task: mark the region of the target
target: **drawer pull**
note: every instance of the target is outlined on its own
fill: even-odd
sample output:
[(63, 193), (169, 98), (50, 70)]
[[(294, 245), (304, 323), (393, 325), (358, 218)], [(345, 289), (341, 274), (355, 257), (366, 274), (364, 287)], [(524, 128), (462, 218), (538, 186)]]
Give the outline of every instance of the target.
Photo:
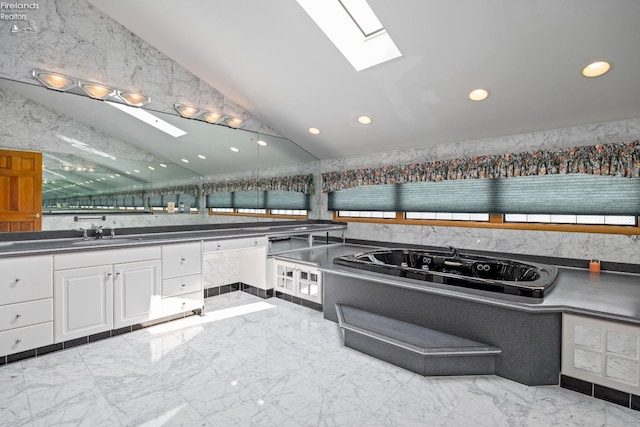
[(18, 338), (15, 343), (17, 345), (21, 343), (21, 339)]
[(117, 272), (116, 275), (116, 276), (120, 276), (121, 274), (121, 272)]
[(22, 315), (20, 314), (16, 314), (15, 319), (18, 319), (22, 317)]
[(16, 278), (15, 281), (16, 283), (21, 282), (22, 279), (20, 278)]
[(187, 286), (184, 282), (182, 285), (181, 283), (181, 287), (184, 288)]
[(187, 259), (183, 257), (182, 259), (181, 257), (181, 263), (184, 263), (186, 260)]
[(106, 275), (108, 278), (113, 276), (113, 274), (111, 273), (107, 273)]

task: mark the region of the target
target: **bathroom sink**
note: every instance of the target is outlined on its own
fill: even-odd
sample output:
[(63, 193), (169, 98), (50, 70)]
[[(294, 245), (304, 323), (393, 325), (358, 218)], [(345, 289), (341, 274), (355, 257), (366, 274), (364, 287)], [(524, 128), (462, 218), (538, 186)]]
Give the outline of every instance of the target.
[(113, 244), (117, 244), (131, 242), (140, 241), (141, 238), (114, 237), (114, 238), (107, 237), (102, 239), (92, 239), (90, 238), (86, 240), (81, 240), (75, 241), (71, 243), (72, 245), (91, 246), (96, 246)]

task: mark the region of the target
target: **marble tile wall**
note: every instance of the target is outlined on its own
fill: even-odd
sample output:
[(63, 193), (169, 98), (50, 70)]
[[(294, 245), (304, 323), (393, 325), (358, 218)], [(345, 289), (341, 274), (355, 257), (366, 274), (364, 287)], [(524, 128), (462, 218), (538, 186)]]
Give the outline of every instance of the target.
[(215, 89), (105, 15), (85, 0), (50, 0), (38, 2), (38, 9), (29, 11), (28, 16), (37, 26), (37, 31), (9, 34), (10, 21), (4, 21), (1, 30), (0, 56), (4, 59), (0, 62), (0, 77), (32, 83), (31, 70), (37, 68), (64, 73), (71, 76), (84, 78), (123, 89), (138, 91), (151, 96), (153, 109), (174, 114), (173, 105), (177, 102), (189, 103), (204, 108), (216, 109), (230, 115), (240, 115), (246, 119), (244, 129), (275, 135), (276, 131)]
[(18, 94), (0, 88), (0, 97), (2, 101), (2, 119), (0, 123), (0, 148), (17, 148), (29, 151), (43, 151), (51, 153), (61, 153), (76, 154), (79, 148), (65, 141), (59, 136), (67, 136), (71, 135), (76, 139), (83, 141), (95, 150), (105, 152), (118, 158), (155, 162), (164, 160), (146, 151), (142, 150), (103, 132), (97, 129), (86, 125), (70, 117), (59, 114)]
[[(112, 215), (106, 214), (106, 221), (96, 220), (84, 220), (74, 221), (74, 215), (47, 215), (43, 216), (43, 230), (66, 230), (84, 228), (89, 228), (101, 225), (108, 229), (112, 227), (116, 227), (116, 233), (118, 228), (137, 227), (172, 226), (181, 225), (220, 224), (246, 223), (267, 221), (267, 220), (253, 217), (229, 216), (216, 216), (205, 214), (150, 214), (128, 215), (124, 214)], [(273, 219), (269, 219), (268, 221), (274, 221)]]
[[(349, 223), (345, 238), (399, 242), (403, 243), (442, 246), (449, 245), (469, 249), (583, 259), (595, 258), (606, 261), (640, 264), (640, 240), (635, 236), (603, 234), (491, 229), (355, 223)], [(328, 171), (457, 158), (463, 158), (484, 155), (586, 145), (608, 142), (632, 141), (640, 138), (640, 119), (627, 120), (588, 125), (509, 136), (466, 141), (435, 146), (326, 160), (321, 160), (321, 172)], [(321, 194), (319, 201), (321, 219), (332, 219), (332, 212), (327, 211), (327, 194)]]

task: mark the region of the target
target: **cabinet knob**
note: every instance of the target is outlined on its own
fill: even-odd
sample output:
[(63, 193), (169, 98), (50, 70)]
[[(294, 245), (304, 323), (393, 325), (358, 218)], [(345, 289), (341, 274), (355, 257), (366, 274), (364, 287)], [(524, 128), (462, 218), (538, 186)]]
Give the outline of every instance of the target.
[(186, 287), (186, 285), (187, 284), (183, 283), (181, 285), (182, 288)]
[(20, 314), (16, 314), (15, 319), (18, 319), (22, 317), (22, 315)]
[(120, 276), (121, 274), (121, 272), (117, 272), (116, 275), (116, 276)]
[(20, 344), (21, 343), (21, 339), (18, 338), (15, 343), (16, 344)]
[(16, 283), (21, 282), (22, 279), (20, 278), (16, 278), (15, 281)]
[(114, 275), (111, 273), (107, 273), (107, 277), (110, 277)]
[(187, 259), (183, 257), (182, 259), (181, 257), (181, 263), (184, 263), (186, 260)]

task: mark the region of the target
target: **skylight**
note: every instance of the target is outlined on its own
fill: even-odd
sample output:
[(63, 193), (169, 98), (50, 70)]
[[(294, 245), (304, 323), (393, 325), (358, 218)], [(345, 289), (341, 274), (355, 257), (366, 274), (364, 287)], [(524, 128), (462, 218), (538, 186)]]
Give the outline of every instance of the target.
[(403, 56), (381, 23), (365, 0), (296, 0), (299, 4), (358, 72), (398, 57)]
[(142, 121), (145, 123), (174, 137), (180, 137), (188, 133), (159, 118), (152, 114), (140, 108), (128, 106), (123, 104), (116, 103), (109, 101), (104, 101), (109, 105), (118, 109)]

